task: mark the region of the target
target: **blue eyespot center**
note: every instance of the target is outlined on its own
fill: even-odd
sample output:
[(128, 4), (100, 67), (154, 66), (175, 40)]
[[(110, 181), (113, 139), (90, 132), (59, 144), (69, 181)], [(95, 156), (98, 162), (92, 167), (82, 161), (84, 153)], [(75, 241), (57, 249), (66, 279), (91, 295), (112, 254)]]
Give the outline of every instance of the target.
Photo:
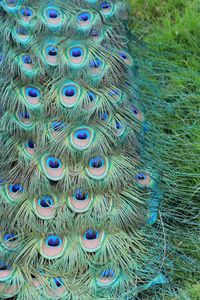
[(100, 36), (99, 35), (99, 31), (95, 29), (92, 29), (90, 33), (91, 36), (94, 37)]
[(26, 64), (32, 64), (32, 62), (33, 64), (32, 59), (30, 55), (25, 55), (22, 57), (22, 61)]
[(102, 278), (113, 278), (115, 276), (115, 272), (111, 269), (107, 269), (103, 271), (102, 272), (100, 276)]
[(101, 4), (101, 9), (108, 9), (112, 6), (107, 2), (105, 2)]
[(49, 9), (48, 12), (48, 17), (54, 19), (58, 17), (59, 16), (59, 12), (55, 9)]
[(57, 56), (58, 52), (58, 48), (56, 47), (52, 47), (48, 48), (47, 52), (48, 50), (48, 55), (53, 56)]
[(134, 106), (131, 107), (132, 112), (136, 115), (138, 114), (138, 111), (136, 107)]
[(88, 139), (90, 136), (90, 132), (88, 130), (84, 129), (79, 129), (81, 130), (77, 130), (75, 134), (75, 136), (77, 139), (84, 140)]
[(12, 5), (17, 4), (18, 1), (16, 0), (8, 0), (4, 2), (7, 2), (9, 4), (14, 4)]
[(19, 118), (29, 119), (30, 117), (30, 115), (28, 111), (22, 111), (24, 112), (19, 112)]
[(76, 48), (72, 48), (70, 52), (70, 55), (73, 57), (78, 58), (76, 57), (81, 57), (83, 53), (83, 50), (79, 47), (74, 47)]
[(127, 59), (127, 55), (126, 54), (121, 52), (120, 54), (119, 52), (120, 57), (124, 59), (125, 61)]
[(27, 144), (30, 149), (34, 149), (35, 147), (35, 145), (32, 139), (29, 139)]
[(62, 165), (60, 160), (56, 158), (52, 157), (49, 157), (47, 160), (47, 164), (49, 168), (56, 169), (57, 168), (61, 168)]
[(29, 8), (22, 8), (21, 10), (21, 14), (26, 17), (29, 17), (33, 15), (33, 13), (31, 9)]
[(2, 261), (0, 259), (0, 271), (3, 271), (8, 270), (8, 266)]
[(57, 132), (62, 130), (62, 128), (63, 130), (65, 125), (63, 121), (54, 121), (52, 124), (52, 129)]
[(35, 98), (40, 96), (40, 93), (38, 89), (30, 87), (31, 88), (27, 88), (26, 90), (26, 94), (30, 97)]
[(57, 287), (61, 287), (63, 284), (63, 283), (62, 279), (58, 277), (59, 278), (53, 278), (53, 280)]
[(17, 34), (27, 36), (29, 33), (28, 29), (26, 27), (20, 26), (16, 28), (16, 32)]
[(78, 18), (80, 21), (84, 21), (85, 22), (89, 20), (90, 18), (90, 14), (86, 12), (82, 12), (84, 13), (79, 14)]
[(148, 177), (143, 173), (139, 173), (134, 177), (138, 180), (142, 180), (141, 181), (146, 179)]
[(4, 235), (4, 241), (7, 241), (12, 242), (16, 240), (17, 240), (17, 238), (15, 234), (13, 233), (8, 233)]
[(114, 89), (110, 91), (107, 93), (111, 96), (119, 95), (119, 91), (118, 90), (114, 90)]
[(46, 208), (52, 207), (54, 204), (54, 203), (53, 199), (49, 196), (44, 196), (38, 199), (38, 203), (41, 207)]
[(88, 193), (83, 192), (79, 189), (77, 190), (76, 191), (75, 196), (76, 200), (83, 201), (87, 199), (88, 199)]
[(84, 239), (91, 240), (97, 239), (99, 236), (99, 232), (97, 231), (92, 230), (94, 229), (89, 229), (85, 232), (84, 237)]
[(10, 192), (15, 193), (19, 192), (23, 192), (23, 187), (19, 184), (13, 184), (12, 186), (11, 184), (9, 188)]
[(59, 236), (53, 235), (51, 236), (49, 236), (46, 241), (47, 245), (51, 247), (57, 247), (61, 245), (62, 244), (62, 240)]
[(96, 96), (93, 92), (89, 91), (88, 94), (88, 95), (90, 102), (93, 102), (95, 100)]
[(99, 112), (99, 114), (98, 114), (100, 119), (103, 121), (107, 121), (109, 117), (109, 116), (108, 112)]
[(91, 159), (90, 160), (89, 164), (91, 168), (100, 168), (104, 166), (104, 161), (101, 157), (97, 156), (98, 157), (94, 157)]
[(64, 88), (64, 95), (67, 97), (73, 97), (76, 93), (76, 88), (73, 86), (68, 86)]
[(98, 58), (96, 58), (90, 62), (90, 67), (93, 68), (99, 68), (102, 64), (101, 60)]
[(121, 126), (120, 122), (116, 122), (116, 129), (118, 129), (118, 130), (122, 128), (122, 124)]

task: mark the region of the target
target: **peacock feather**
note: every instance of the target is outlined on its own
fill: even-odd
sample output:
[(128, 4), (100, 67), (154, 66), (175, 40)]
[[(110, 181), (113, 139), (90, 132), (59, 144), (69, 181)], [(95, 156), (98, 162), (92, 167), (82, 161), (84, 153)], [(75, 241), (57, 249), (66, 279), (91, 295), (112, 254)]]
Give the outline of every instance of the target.
[(170, 166), (162, 161), (169, 139), (164, 133), (156, 143), (157, 130), (155, 124), (150, 124), (145, 118), (147, 108), (142, 101), (136, 69), (137, 55), (132, 55), (129, 41), (132, 37), (128, 29), (129, 6), (126, 0), (101, 1), (91, 0), (57, 0), (51, 1), (5, 0), (0, 2), (0, 41), (1, 111), (0, 126), (1, 130), (0, 241), (0, 298), (5, 299), (64, 299), (69, 300), (112, 299), (144, 299), (150, 295), (155, 299), (159, 295), (170, 290), (170, 276), (172, 269), (172, 258), (166, 253), (170, 246), (166, 237), (166, 230), (161, 212), (163, 199), (169, 201), (173, 178), (168, 178)]

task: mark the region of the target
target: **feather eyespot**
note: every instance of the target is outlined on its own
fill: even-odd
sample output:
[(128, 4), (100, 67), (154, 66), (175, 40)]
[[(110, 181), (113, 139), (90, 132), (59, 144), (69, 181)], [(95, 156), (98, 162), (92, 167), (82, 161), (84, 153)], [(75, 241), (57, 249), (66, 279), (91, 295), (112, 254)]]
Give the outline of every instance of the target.
[(86, 56), (86, 51), (84, 47), (80, 46), (76, 46), (68, 49), (67, 54), (70, 64), (70, 66), (75, 68), (80, 67), (82, 67), (85, 62)]
[(100, 156), (93, 156), (89, 161), (88, 167), (86, 167), (86, 172), (88, 176), (94, 179), (99, 180), (105, 178), (106, 174), (107, 176), (109, 165), (107, 159), (105, 159)]
[(30, 149), (34, 149), (35, 147), (35, 146), (34, 142), (30, 139), (29, 138), (27, 145)]
[(149, 174), (143, 172), (139, 172), (139, 173), (135, 175), (135, 179), (137, 184), (142, 188), (145, 187), (143, 188), (147, 187), (145, 188), (150, 188), (154, 185), (154, 181)]
[(0, 271), (3, 271), (8, 269), (7, 265), (3, 262), (0, 260)]
[(29, 33), (29, 29), (24, 26), (20, 26), (16, 27), (16, 33), (21, 36), (25, 36), (24, 37), (28, 35)]
[(43, 197), (38, 199), (38, 203), (40, 207), (41, 206), (43, 208), (48, 208), (53, 206), (54, 204), (54, 203), (53, 199), (49, 196), (45, 196)]
[(131, 111), (132, 113), (135, 117), (136, 118), (141, 121), (145, 120), (144, 119), (144, 117), (141, 111), (133, 105), (131, 107)]
[(125, 131), (125, 127), (120, 123), (122, 122), (116, 121), (115, 123), (116, 133), (116, 134), (119, 138), (119, 136), (123, 135), (124, 131)]
[(95, 101), (97, 96), (96, 95), (94, 92), (89, 91), (88, 94), (89, 99), (90, 103), (93, 102), (94, 104), (94, 100)]
[(50, 158), (47, 159), (47, 164), (49, 168), (56, 169), (61, 167), (61, 163), (59, 159), (50, 157)]
[(62, 131), (65, 127), (65, 125), (63, 121), (53, 121), (52, 124), (52, 130), (56, 132)]
[(48, 245), (50, 247), (58, 247), (62, 244), (62, 240), (59, 236), (53, 235), (51, 236), (49, 236), (46, 240), (46, 245)]
[(81, 245), (84, 251), (85, 250), (87, 252), (95, 252), (100, 249), (105, 236), (104, 233), (105, 232), (101, 232), (91, 229), (93, 228), (90, 228), (80, 237), (81, 241)]
[(10, 193), (22, 193), (24, 190), (22, 186), (23, 185), (17, 184), (13, 184), (9, 186), (9, 189)]
[(61, 104), (66, 107), (69, 108), (70, 108), (76, 105), (80, 95), (80, 90), (79, 86), (72, 82), (69, 82), (69, 83), (63, 86), (61, 90), (60, 95)]
[(53, 66), (57, 65), (58, 61), (58, 47), (57, 47), (54, 45), (47, 45), (44, 50), (44, 54), (45, 60), (48, 64)]
[(2, 3), (5, 8), (9, 11), (11, 12), (16, 10), (18, 9), (20, 4), (21, 4), (21, 0), (6, 0), (2, 1), (4, 3)]
[(103, 278), (108, 278), (112, 277), (112, 279), (115, 275), (115, 273), (112, 269), (109, 269), (102, 271), (101, 275), (99, 276)]
[(21, 13), (21, 17), (23, 21), (23, 22), (28, 23), (29, 23), (34, 16), (33, 10), (32, 9), (28, 7), (23, 7), (25, 8), (21, 8), (20, 13)]
[(68, 204), (69, 206), (73, 211), (77, 213), (81, 213), (86, 212), (89, 208), (91, 204), (92, 199), (91, 198), (87, 192), (84, 192), (80, 189), (76, 189), (75, 193), (71, 196), (68, 199)]
[(110, 116), (109, 117), (109, 112), (99, 112), (98, 115), (99, 119), (103, 121), (108, 121)]
[(63, 136), (65, 132), (64, 130), (66, 129), (66, 124), (61, 120), (56, 120), (52, 122), (51, 121), (50, 127), (51, 125), (50, 130), (51, 137), (52, 135), (54, 139), (55, 138), (63, 137)]
[(43, 219), (45, 220), (53, 218), (55, 214), (55, 207), (56, 201), (55, 197), (46, 195), (47, 196), (42, 196), (36, 199), (35, 198), (34, 204), (33, 204), (36, 215), (41, 219)]
[(84, 239), (87, 240), (93, 240), (98, 238), (99, 236), (99, 232), (97, 231), (92, 230), (94, 229), (88, 229), (84, 234)]
[(24, 71), (28, 74), (32, 74), (32, 73), (34, 70), (34, 64), (31, 56), (27, 54), (23, 55), (21, 57), (21, 65)]
[(52, 279), (50, 283), (50, 287), (46, 287), (46, 292), (47, 296), (51, 298), (52, 299), (57, 299), (64, 296), (66, 293), (66, 289), (64, 285), (64, 283), (62, 279), (63, 278), (58, 277), (56, 277)]
[(10, 250), (14, 249), (17, 245), (17, 235), (16, 235), (12, 232), (8, 233), (5, 233), (3, 237), (4, 244), (3, 242), (3, 244), (6, 249)]
[(31, 157), (35, 154), (36, 148), (34, 141), (32, 139), (28, 139), (28, 140), (23, 147), (24, 150), (26, 155), (30, 158)]
[(131, 55), (125, 52), (119, 52), (118, 54), (120, 58), (126, 65), (131, 66), (133, 65), (133, 60), (131, 56), (129, 56)]
[(5, 242), (6, 241), (7, 242), (8, 241), (12, 242), (17, 240), (17, 236), (13, 233), (8, 233), (6, 234), (5, 234), (3, 238)]
[(30, 39), (30, 33), (29, 29), (24, 26), (18, 25), (18, 26), (14, 28), (14, 36), (17, 41), (23, 44), (28, 43)]
[(111, 101), (114, 100), (115, 102), (119, 102), (120, 101), (122, 97), (122, 93), (121, 90), (117, 89), (112, 89), (108, 91), (108, 96), (111, 97)]
[(73, 147), (77, 149), (78, 150), (84, 150), (90, 147), (91, 144), (93, 140), (94, 134), (93, 130), (91, 128), (87, 127), (79, 127), (81, 128), (77, 128), (70, 136), (70, 141)]
[(102, 3), (101, 3), (100, 7), (101, 9), (101, 13), (106, 16), (108, 16), (112, 13), (113, 9), (113, 7), (112, 3), (111, 3), (107, 1), (106, 1)]
[(20, 124), (24, 126), (22, 127), (28, 127), (32, 126), (33, 123), (32, 122), (30, 113), (26, 110), (24, 111), (20, 111), (17, 116), (17, 118)]
[(0, 282), (8, 280), (12, 275), (12, 270), (10, 266), (4, 262), (5, 261), (0, 260)]
[(92, 109), (95, 105), (97, 101), (97, 96), (94, 92), (90, 91), (87, 92), (87, 98), (86, 96), (83, 102), (82, 107), (82, 108), (86, 110)]
[(42, 287), (43, 285), (44, 287), (44, 284), (41, 279), (42, 278), (38, 278), (39, 276), (41, 277), (45, 275), (45, 271), (42, 269), (38, 269), (37, 268), (36, 273), (33, 274), (33, 273), (30, 274), (31, 280), (32, 285), (36, 288), (37, 288), (37, 289)]
[(64, 168), (61, 162), (61, 160), (55, 157), (54, 157), (48, 156), (50, 157), (44, 157), (42, 160), (42, 168), (47, 178), (53, 181), (57, 181), (63, 178), (64, 174)]
[(13, 183), (15, 184), (11, 184), (5, 187), (5, 194), (9, 201), (9, 202), (16, 203), (19, 199), (20, 201), (22, 194), (23, 196), (24, 190), (23, 186), (19, 183)]
[(40, 103), (41, 92), (37, 88), (33, 87), (29, 86), (31, 87), (25, 87), (24, 90), (24, 96), (26, 101), (28, 105), (32, 107), (34, 106), (34, 107), (39, 105)]
[(84, 201), (88, 199), (89, 195), (88, 193), (83, 192), (79, 189), (77, 189), (73, 197), (78, 201)]
[(54, 234), (46, 237), (46, 239), (42, 240), (40, 244), (40, 254), (44, 257), (48, 259), (53, 259), (60, 258), (63, 254), (66, 244), (66, 243), (65, 239), (60, 237), (60, 236)]
[(96, 76), (100, 75), (104, 66), (104, 64), (100, 59), (96, 57), (97, 58), (93, 58), (95, 59), (91, 60), (89, 64), (90, 68), (90, 73), (95, 76)]
[(89, 165), (91, 168), (101, 168), (104, 164), (104, 160), (100, 157), (95, 157), (91, 159)]
[(100, 287), (104, 287), (112, 285), (116, 280), (117, 277), (114, 270), (112, 269), (106, 269), (102, 271), (100, 275), (97, 279), (97, 285)]
[(6, 189), (6, 194), (8, 198), (11, 202), (14, 202), (19, 199), (22, 194), (24, 193), (24, 189), (22, 185), (18, 183), (14, 184), (10, 184)]
[(62, 13), (56, 8), (50, 7), (45, 10), (45, 15), (46, 23), (47, 21), (48, 25), (50, 25), (54, 27), (58, 26), (62, 24)]
[(21, 10), (21, 14), (26, 17), (31, 17), (33, 14), (33, 12), (30, 8), (26, 7), (27, 8), (22, 8)]
[(57, 287), (61, 287), (63, 284), (63, 282), (61, 278), (57, 277), (58, 278), (53, 278), (53, 281)]
[(92, 28), (90, 32), (90, 34), (91, 38), (97, 42), (101, 42), (103, 39), (104, 38), (103, 29), (99, 27), (100, 28)]
[(13, 184), (9, 185), (9, 187), (8, 192), (10, 197), (14, 200), (21, 194), (24, 192), (24, 189), (22, 185), (17, 183), (18, 184)]
[(86, 30), (91, 23), (92, 17), (90, 13), (86, 12), (83, 12), (79, 14), (77, 18), (78, 23), (81, 28), (86, 28)]
[(31, 57), (28, 55), (24, 55), (23, 57), (22, 55), (22, 60), (24, 64), (29, 64), (29, 65), (33, 63)]
[(9, 186), (10, 193), (21, 193), (25, 190), (23, 188), (20, 184), (14, 184)]

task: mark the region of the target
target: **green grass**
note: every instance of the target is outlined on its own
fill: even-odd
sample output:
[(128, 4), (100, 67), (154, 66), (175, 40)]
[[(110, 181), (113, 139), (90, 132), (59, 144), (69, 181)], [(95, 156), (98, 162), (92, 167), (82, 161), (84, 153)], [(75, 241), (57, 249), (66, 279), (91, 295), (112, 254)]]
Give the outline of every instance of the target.
[[(184, 188), (190, 188), (194, 196), (187, 200), (194, 206), (199, 207), (200, 191), (199, 177), (200, 171), (200, 0), (130, 0), (131, 8), (131, 17), (130, 24), (133, 33), (137, 35), (137, 38), (145, 43), (145, 51), (132, 47), (133, 54), (137, 56), (143, 56), (140, 65), (140, 76), (144, 75), (151, 82), (154, 89), (158, 88), (160, 101), (165, 103), (165, 109), (160, 112), (161, 117), (156, 119), (149, 114), (148, 118), (152, 119), (159, 124), (162, 129), (170, 132), (172, 138), (179, 136), (180, 141), (176, 142), (176, 148), (171, 150), (172, 162), (180, 172), (186, 174), (182, 184)], [(192, 273), (189, 277), (187, 273), (177, 270), (175, 275), (175, 279), (180, 289), (179, 296), (170, 298), (173, 300), (200, 300), (200, 285), (198, 281), (197, 275)], [(197, 251), (200, 251), (198, 244), (188, 244), (185, 242), (185, 250), (189, 257), (194, 257), (198, 259)], [(146, 94), (150, 94), (145, 82), (140, 85)], [(168, 103), (169, 105), (169, 111), (165, 110)], [(166, 296), (163, 300), (169, 300)], [(174, 244), (178, 243), (175, 238)], [(162, 120), (166, 118), (166, 122)]]

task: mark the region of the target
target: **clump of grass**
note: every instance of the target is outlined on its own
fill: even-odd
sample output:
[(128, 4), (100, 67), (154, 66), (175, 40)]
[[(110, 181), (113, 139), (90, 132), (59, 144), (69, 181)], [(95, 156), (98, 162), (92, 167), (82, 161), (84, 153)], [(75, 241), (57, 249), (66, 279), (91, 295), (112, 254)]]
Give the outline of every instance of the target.
[[(131, 8), (131, 18), (130, 23), (132, 31), (141, 43), (141, 47), (132, 47), (133, 55), (138, 58), (140, 81), (140, 87), (147, 96), (154, 98), (155, 109), (160, 105), (157, 119), (151, 112), (146, 116), (151, 122), (151, 118), (164, 131), (169, 133), (172, 141), (175, 140), (175, 146), (170, 148), (169, 154), (172, 164), (180, 175), (179, 179), (183, 187), (188, 190), (191, 196), (188, 200), (191, 207), (198, 209), (199, 205), (200, 189), (199, 179), (200, 173), (200, 76), (200, 0), (130, 0)], [(174, 274), (174, 279), (180, 291), (178, 295), (170, 298), (166, 296), (162, 299), (182, 300), (187, 299), (196, 300), (200, 300), (200, 285), (198, 282), (198, 274), (190, 272), (184, 271), (183, 262), (177, 257), (176, 261), (177, 265)], [(180, 247), (190, 260), (199, 260), (200, 248), (198, 240), (193, 239), (185, 241), (183, 236), (183, 242)], [(175, 248), (180, 242), (179, 237), (174, 237), (171, 241)], [(196, 226), (199, 219), (199, 225), (200, 219), (195, 218)], [(177, 223), (176, 226), (183, 226)], [(156, 104), (157, 101), (162, 104)]]

